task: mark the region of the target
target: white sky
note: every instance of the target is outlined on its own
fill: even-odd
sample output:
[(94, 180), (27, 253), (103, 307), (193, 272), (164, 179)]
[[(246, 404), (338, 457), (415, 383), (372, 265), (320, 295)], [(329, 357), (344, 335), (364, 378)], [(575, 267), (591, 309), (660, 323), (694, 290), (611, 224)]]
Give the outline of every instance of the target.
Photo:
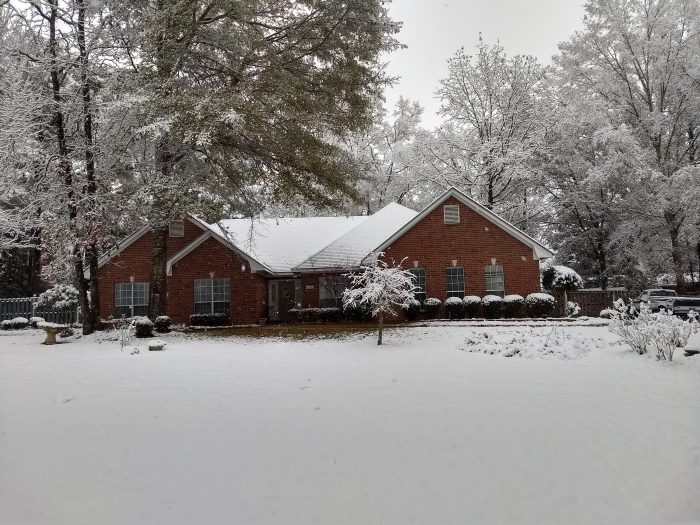
[(401, 77), (395, 86), (386, 90), (387, 107), (391, 109), (400, 96), (418, 101), (425, 109), (423, 125), (431, 128), (440, 122), (440, 118), (436, 115), (440, 102), (433, 96), (439, 82), (447, 73), (447, 60), (461, 47), (473, 54), (480, 31), (488, 44), (500, 40), (508, 55), (521, 54), (535, 55), (542, 63), (551, 63), (550, 57), (557, 52), (558, 43), (565, 40), (580, 27), (584, 12), (581, 0), (393, 0), (389, 10), (393, 19), (404, 23), (398, 38), (407, 48), (396, 51), (388, 57), (388, 72), (393, 76)]

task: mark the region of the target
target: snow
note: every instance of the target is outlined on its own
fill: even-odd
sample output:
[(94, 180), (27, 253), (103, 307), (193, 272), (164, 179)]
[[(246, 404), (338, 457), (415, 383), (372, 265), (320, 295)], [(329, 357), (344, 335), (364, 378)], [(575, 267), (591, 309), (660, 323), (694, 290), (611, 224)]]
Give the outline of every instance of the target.
[[(700, 359), (680, 355), (671, 363), (658, 362), (617, 346), (605, 326), (455, 326), (389, 328), (383, 350), (376, 346), (374, 333), (331, 339), (261, 339), (163, 334), (167, 352), (121, 352), (115, 333), (85, 337), (50, 347), (41, 346), (43, 331), (0, 332), (0, 524), (67, 524), (192, 523), (300, 524), (625, 523), (697, 523), (700, 518), (700, 447)], [(469, 339), (483, 340), (494, 336), (493, 348), (526, 347), (516, 358), (466, 350)], [(699, 334), (694, 334), (690, 346), (700, 348)], [(144, 351), (148, 340), (132, 340)]]
[[(326, 247), (297, 266), (297, 270), (336, 268), (358, 268), (366, 257), (407, 223), (416, 216), (418, 212), (392, 202), (368, 218), (356, 227), (335, 240)], [(395, 261), (396, 265), (402, 261)]]

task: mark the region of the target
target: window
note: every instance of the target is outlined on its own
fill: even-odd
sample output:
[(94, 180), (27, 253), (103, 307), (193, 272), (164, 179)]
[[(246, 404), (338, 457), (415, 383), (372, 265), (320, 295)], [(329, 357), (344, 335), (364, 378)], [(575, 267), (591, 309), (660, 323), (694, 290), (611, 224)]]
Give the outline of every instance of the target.
[(342, 308), (343, 304), (343, 293), (346, 288), (346, 278), (338, 276), (336, 277), (319, 277), (319, 306), (322, 308), (334, 308), (332, 307)]
[(169, 237), (184, 237), (184, 221), (173, 221), (169, 223)]
[(226, 313), (230, 313), (230, 280), (227, 278), (217, 278), (215, 279), (198, 279), (194, 281), (194, 290), (195, 314)]
[(459, 205), (446, 205), (443, 207), (444, 213), (444, 224), (460, 224), (460, 214)]
[(495, 295), (503, 297), (504, 295), (504, 278), (503, 267), (499, 265), (489, 265), (484, 268), (485, 275), (486, 295)]
[(145, 282), (139, 283), (130, 283), (116, 283), (115, 288), (115, 306), (114, 317), (123, 317), (144, 316), (148, 314), (149, 295), (149, 283)]
[(450, 267), (446, 269), (446, 285), (447, 297), (456, 297), (463, 298), (465, 289), (464, 276), (464, 271), (462, 267)]
[(415, 299), (422, 303), (426, 300), (427, 295), (426, 284), (426, 274), (425, 269), (421, 268), (414, 268), (409, 270), (413, 277), (413, 283), (416, 288), (414, 292)]

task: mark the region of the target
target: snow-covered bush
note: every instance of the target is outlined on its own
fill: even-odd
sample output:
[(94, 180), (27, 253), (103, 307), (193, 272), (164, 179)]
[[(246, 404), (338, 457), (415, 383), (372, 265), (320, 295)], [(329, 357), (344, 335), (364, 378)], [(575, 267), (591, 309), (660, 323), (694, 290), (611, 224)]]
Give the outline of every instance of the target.
[(379, 253), (373, 260), (372, 264), (361, 267), (361, 272), (350, 275), (350, 287), (343, 292), (343, 302), (345, 306), (358, 304), (368, 306), (373, 317), (377, 318), (378, 324), (378, 335), (377, 344), (381, 346), (384, 316), (396, 316), (397, 309), (409, 305), (414, 299), (415, 284), (413, 274), (399, 266), (391, 266), (380, 258), (383, 254)]
[(72, 308), (78, 305), (79, 299), (78, 291), (73, 285), (60, 284), (55, 285), (38, 296), (35, 303), (35, 307), (47, 309), (51, 308), (62, 309)]
[(160, 333), (164, 333), (169, 332), (171, 327), (172, 323), (171, 319), (167, 316), (163, 315), (157, 317), (154, 323), (154, 327), (156, 331)]
[(583, 281), (579, 274), (572, 269), (568, 267), (560, 265), (555, 265), (547, 268), (543, 271), (542, 278), (542, 283), (544, 288), (549, 290), (574, 291), (583, 287)]
[(442, 304), (440, 300), (436, 298), (427, 298), (423, 303), (425, 310), (427, 319), (434, 319), (438, 317), (440, 309), (441, 304)]
[(565, 313), (566, 317), (576, 317), (580, 315), (581, 309), (578, 303), (571, 301), (567, 301), (565, 309)]
[(691, 334), (698, 330), (697, 315), (693, 311), (686, 321), (664, 310), (652, 313), (646, 304), (640, 305), (640, 310), (636, 311), (632, 304), (626, 305), (622, 299), (618, 299), (615, 303), (609, 330), (616, 335), (636, 353), (642, 355), (647, 353), (649, 348), (654, 348), (656, 359), (672, 361), (675, 349), (685, 347)]
[(134, 320), (134, 324), (136, 333), (136, 337), (151, 337), (153, 334), (154, 323), (147, 317), (136, 317)]
[(215, 313), (211, 314), (194, 314), (190, 315), (190, 325), (195, 326), (225, 326), (230, 324), (230, 318), (229, 314), (225, 313)]
[(502, 306), (503, 300), (500, 296), (492, 295), (485, 295), (481, 301), (481, 305), (484, 317), (490, 319), (496, 319), (501, 317), (502, 313)]
[(599, 317), (605, 319), (612, 319), (615, 313), (615, 310), (607, 308), (600, 311)]
[(474, 318), (480, 316), (481, 304), (481, 298), (478, 296), (464, 296), (463, 300), (465, 307), (465, 313), (467, 318)]
[(342, 309), (335, 307), (328, 307), (326, 308), (321, 308), (319, 312), (319, 317), (320, 321), (325, 322), (336, 322), (341, 320), (342, 316)]
[(38, 323), (42, 323), (45, 322), (45, 319), (41, 317), (34, 316), (29, 319), (30, 326), (33, 328), (38, 328)]
[(522, 296), (515, 294), (507, 295), (503, 298), (502, 308), (503, 316), (507, 318), (511, 318), (522, 317), (524, 309), (524, 299)]
[(457, 297), (448, 297), (445, 302), (445, 313), (448, 319), (463, 319), (465, 314), (465, 306), (463, 300)]
[(534, 293), (528, 295), (525, 300), (526, 309), (528, 316), (535, 318), (536, 317), (542, 317), (551, 316), (555, 310), (556, 301), (554, 297), (545, 293)]
[(409, 304), (403, 307), (404, 313), (407, 319), (407, 320), (411, 321), (415, 320), (418, 316), (420, 312), (421, 305), (419, 301), (414, 298)]
[(358, 304), (350, 304), (348, 305), (344, 305), (343, 311), (343, 315), (345, 319), (350, 320), (356, 322), (367, 322), (371, 321), (372, 317), (370, 309), (368, 305)]
[(29, 324), (29, 320), (23, 317), (16, 317), (10, 320), (5, 320), (0, 323), (0, 327), (4, 330), (13, 330), (22, 329), (26, 328)]

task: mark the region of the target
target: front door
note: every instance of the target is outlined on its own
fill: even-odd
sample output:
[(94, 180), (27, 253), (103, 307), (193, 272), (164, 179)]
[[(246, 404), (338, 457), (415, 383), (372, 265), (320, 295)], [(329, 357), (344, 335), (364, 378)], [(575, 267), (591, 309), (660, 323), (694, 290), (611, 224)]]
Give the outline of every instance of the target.
[(301, 306), (301, 280), (297, 279), (289, 280), (279, 280), (269, 281), (269, 315), (271, 320), (276, 321), (278, 320), (283, 321), (290, 319), (289, 310)]

